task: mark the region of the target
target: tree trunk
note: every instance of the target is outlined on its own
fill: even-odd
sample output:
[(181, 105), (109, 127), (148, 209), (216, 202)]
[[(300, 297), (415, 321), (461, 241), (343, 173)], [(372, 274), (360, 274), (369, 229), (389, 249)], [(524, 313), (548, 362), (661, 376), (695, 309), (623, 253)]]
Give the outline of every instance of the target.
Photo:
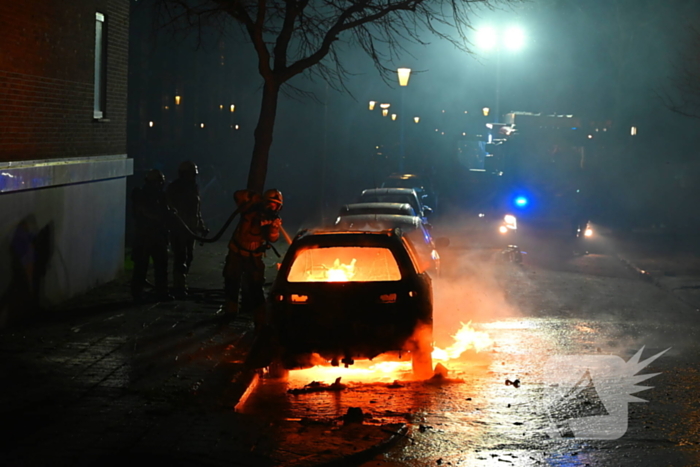
[(273, 139), (273, 134), (278, 102), (279, 92), (279, 85), (272, 80), (266, 80), (263, 90), (261, 109), (257, 126), (254, 133), (255, 141), (249, 173), (248, 179), (247, 188), (262, 194), (264, 189), (267, 172), (269, 153)]

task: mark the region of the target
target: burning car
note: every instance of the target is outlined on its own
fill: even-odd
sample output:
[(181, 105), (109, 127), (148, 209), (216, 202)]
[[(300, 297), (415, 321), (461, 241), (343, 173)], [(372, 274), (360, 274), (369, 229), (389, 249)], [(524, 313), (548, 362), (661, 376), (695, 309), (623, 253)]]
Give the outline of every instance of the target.
[(414, 373), (421, 376), (430, 376), (432, 369), (432, 284), (429, 275), (422, 271), (414, 250), (400, 229), (373, 231), (324, 231), (302, 232), (295, 238), (282, 262), (268, 299), (269, 321), (280, 348), (278, 363), (287, 369), (310, 367), (313, 354), (336, 366), (341, 363), (348, 367), (357, 359), (370, 359), (388, 352), (397, 352), (401, 359), (411, 359)]

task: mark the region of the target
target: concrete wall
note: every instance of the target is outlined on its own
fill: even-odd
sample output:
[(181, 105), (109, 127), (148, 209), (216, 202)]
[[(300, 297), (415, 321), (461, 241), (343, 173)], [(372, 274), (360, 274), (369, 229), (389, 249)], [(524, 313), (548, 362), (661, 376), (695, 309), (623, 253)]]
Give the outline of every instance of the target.
[(20, 321), (25, 321), (40, 310), (50, 310), (53, 305), (84, 292), (97, 285), (114, 279), (124, 265), (124, 235), (126, 192), (126, 177), (133, 173), (133, 161), (125, 156), (108, 156), (57, 161), (36, 162), (19, 165), (0, 164), (0, 285), (0, 327)]

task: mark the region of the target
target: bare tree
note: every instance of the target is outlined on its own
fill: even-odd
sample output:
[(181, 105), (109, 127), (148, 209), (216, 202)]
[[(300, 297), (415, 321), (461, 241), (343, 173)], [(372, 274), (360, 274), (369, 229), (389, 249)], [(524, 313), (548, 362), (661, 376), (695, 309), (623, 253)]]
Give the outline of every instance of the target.
[(387, 80), (393, 70), (387, 67), (403, 52), (406, 43), (424, 44), (424, 34), (430, 33), (468, 52), (470, 47), (466, 37), (475, 8), (493, 8), (496, 3), (514, 3), (521, 0), (230, 0), (150, 0), (157, 8), (163, 25), (186, 28), (197, 31), (212, 27), (225, 28), (232, 26), (241, 27), (246, 42), (251, 44), (257, 55), (258, 71), (263, 80), (261, 109), (254, 135), (255, 140), (248, 180), (248, 188), (259, 191), (264, 188), (280, 90), (294, 77), (302, 73), (307, 73), (324, 79), (336, 89), (343, 89), (343, 79), (348, 73), (343, 67), (338, 44), (359, 47), (372, 59), (383, 78)]

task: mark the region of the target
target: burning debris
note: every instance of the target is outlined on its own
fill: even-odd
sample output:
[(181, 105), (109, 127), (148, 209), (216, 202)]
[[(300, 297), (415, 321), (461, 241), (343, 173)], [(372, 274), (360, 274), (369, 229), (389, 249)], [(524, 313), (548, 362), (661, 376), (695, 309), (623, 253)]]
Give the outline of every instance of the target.
[(341, 377), (338, 377), (335, 382), (329, 385), (322, 382), (314, 381), (308, 384), (301, 388), (297, 388), (289, 389), (287, 392), (294, 395), (328, 391), (331, 392), (337, 391), (341, 391), (347, 388), (347, 385), (340, 383)]

